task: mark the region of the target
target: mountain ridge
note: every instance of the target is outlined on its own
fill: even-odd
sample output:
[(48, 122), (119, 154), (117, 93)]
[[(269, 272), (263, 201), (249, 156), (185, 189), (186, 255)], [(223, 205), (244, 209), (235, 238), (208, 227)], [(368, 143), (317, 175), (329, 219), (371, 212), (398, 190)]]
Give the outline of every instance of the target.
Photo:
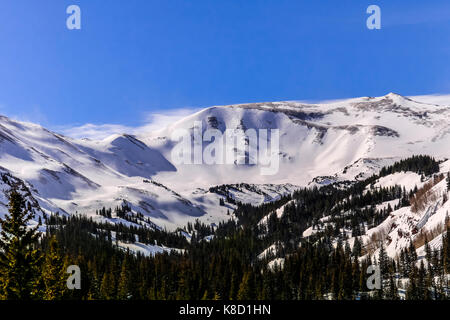
[[(228, 209), (219, 205), (220, 195), (206, 192), (200, 196), (196, 189), (208, 189), (215, 186), (247, 183), (270, 191), (270, 185), (279, 185), (280, 195), (319, 181), (321, 177), (334, 177), (334, 181), (361, 180), (361, 174), (369, 175), (398, 159), (414, 154), (425, 153), (441, 158), (450, 155), (442, 146), (450, 142), (450, 112), (448, 107), (419, 102), (391, 93), (381, 97), (362, 97), (335, 102), (314, 104), (299, 102), (268, 102), (209, 107), (175, 122), (164, 129), (147, 134), (126, 134), (114, 135), (101, 140), (69, 138), (35, 124), (13, 120), (4, 116), (0, 116), (0, 164), (13, 176), (27, 184), (45, 212), (82, 213), (92, 217), (97, 209), (120, 206), (129, 202), (135, 212), (141, 212), (157, 225), (172, 229), (198, 218), (213, 224), (229, 219)], [(171, 153), (176, 143), (170, 135), (177, 129), (192, 130), (195, 120), (203, 125), (203, 131), (212, 128), (223, 132), (228, 129), (280, 129), (279, 172), (273, 176), (260, 176), (260, 165), (176, 165), (171, 160)], [(259, 202), (258, 192), (241, 198)]]

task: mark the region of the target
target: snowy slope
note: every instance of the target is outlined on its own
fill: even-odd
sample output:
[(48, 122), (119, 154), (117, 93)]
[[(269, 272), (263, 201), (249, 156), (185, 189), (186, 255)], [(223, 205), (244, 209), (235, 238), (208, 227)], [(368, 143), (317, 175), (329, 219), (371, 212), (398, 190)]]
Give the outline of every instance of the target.
[[(446, 180), (444, 179), (433, 187), (429, 192), (435, 194), (436, 198), (428, 202), (425, 209), (415, 212), (409, 207), (404, 207), (392, 212), (387, 219), (377, 226), (367, 231), (367, 235), (363, 235), (362, 239), (366, 247), (377, 248), (383, 243), (389, 256), (396, 257), (401, 249), (406, 248), (412, 240), (416, 245), (421, 246), (425, 237), (436, 246), (441, 245), (440, 237), (445, 229), (446, 220), (449, 216), (450, 206), (450, 201), (447, 200), (449, 195), (446, 184)], [(447, 173), (450, 161), (447, 161), (441, 165), (441, 173)], [(404, 185), (412, 187), (411, 180), (407, 181), (401, 179), (396, 182), (403, 180)], [(399, 174), (395, 174), (384, 178), (393, 179)], [(379, 249), (372, 252), (376, 255)], [(410, 174), (410, 178), (418, 179)]]
[[(411, 206), (403, 207), (394, 211), (383, 221), (379, 225), (367, 230), (365, 235), (360, 236), (364, 249), (364, 251), (372, 256), (377, 257), (381, 246), (385, 246), (387, 254), (395, 259), (402, 249), (409, 247), (411, 240), (416, 247), (419, 257), (423, 252), (423, 242), (426, 237), (434, 249), (439, 248), (442, 244), (442, 235), (445, 230), (446, 219), (450, 218), (450, 202), (448, 199), (450, 195), (447, 189), (447, 182), (444, 178), (443, 180), (434, 185), (427, 194), (429, 200), (422, 210), (414, 211)], [(413, 190), (415, 187), (420, 188), (426, 184), (434, 180), (434, 176), (422, 181), (418, 174), (411, 172), (398, 172), (380, 178), (373, 184), (372, 188), (400, 186), (408, 191)], [(318, 220), (324, 224), (320, 229), (316, 226), (307, 228), (303, 233), (303, 237), (309, 237), (323, 230), (329, 224), (330, 216), (325, 216)], [(377, 211), (386, 208), (390, 205), (392, 209), (399, 203), (398, 199), (390, 201), (386, 201), (376, 206)], [(440, 174), (446, 176), (449, 171), (450, 165), (450, 159), (440, 164)], [(355, 240), (350, 231), (347, 235), (350, 247), (352, 247)], [(364, 255), (361, 259), (365, 259)]]
[[(5, 117), (0, 117), (0, 163), (5, 173), (29, 187), (32, 197), (39, 207), (46, 213), (59, 212), (65, 214), (81, 213), (102, 221), (107, 219), (101, 216), (95, 215), (95, 211), (103, 207), (114, 208), (125, 203), (129, 205), (134, 212), (140, 212), (158, 226), (174, 229), (196, 219), (209, 223), (216, 223), (231, 218), (227, 213), (236, 207), (228, 205), (226, 210), (218, 205), (220, 196), (209, 191), (201, 192), (191, 184), (192, 189), (182, 194), (152, 178), (160, 171), (176, 174), (176, 168), (158, 151), (150, 147), (135, 137), (127, 135), (115, 135), (100, 141), (85, 140), (74, 140), (49, 131), (38, 125), (11, 120)], [(228, 195), (241, 202), (261, 203), (275, 200), (294, 191), (295, 187), (290, 185), (247, 186), (233, 189)], [(126, 221), (113, 217), (109, 222), (116, 223), (126, 223)], [(6, 197), (0, 212), (6, 213)]]
[[(207, 129), (215, 128), (223, 132), (227, 129), (249, 128), (258, 129), (280, 129), (280, 169), (275, 176), (265, 176), (260, 174), (260, 166), (230, 165), (176, 165), (177, 174), (163, 172), (158, 174), (158, 179), (167, 184), (180, 189), (187, 187), (182, 181), (190, 181), (203, 188), (224, 183), (231, 184), (243, 182), (254, 183), (291, 183), (299, 185), (305, 185), (317, 177), (336, 176), (340, 179), (364, 178), (366, 172), (375, 172), (385, 165), (414, 154), (428, 154), (441, 158), (450, 156), (450, 150), (442, 147), (450, 142), (450, 107), (418, 102), (392, 93), (385, 96), (375, 98), (367, 97), (316, 105), (293, 102), (259, 103), (213, 107), (205, 109), (181, 120), (164, 129), (141, 138), (145, 142), (161, 152), (169, 161), (176, 142), (171, 136), (180, 129), (190, 130), (193, 134), (194, 124), (201, 122), (203, 132)], [(204, 142), (204, 147), (209, 144)]]
[(258, 225), (260, 226), (265, 225), (268, 223), (270, 216), (274, 213), (279, 220), (283, 215), (285, 207), (288, 206), (292, 205), (296, 202), (292, 200), (287, 203), (283, 205), (274, 211), (275, 212), (270, 213), (262, 218), (259, 222)]
[[(12, 188), (14, 187), (19, 193), (23, 195), (26, 202), (30, 204), (32, 212), (34, 216), (33, 220), (28, 223), (30, 227), (36, 226), (39, 220), (43, 221), (46, 213), (40, 206), (39, 203), (33, 195), (27, 185), (21, 180), (17, 178), (12, 176), (6, 169), (0, 167), (0, 218), (5, 218), (5, 214), (8, 210), (8, 195)], [(41, 226), (38, 231), (45, 232), (45, 226)]]
[[(31, 195), (45, 212), (94, 215), (96, 209), (120, 206), (125, 202), (158, 225), (173, 229), (195, 219), (210, 223), (215, 223), (231, 218), (232, 204), (218, 205), (223, 195), (208, 191), (211, 186), (246, 184), (250, 187), (230, 192), (229, 196), (237, 201), (257, 204), (278, 199), (282, 195), (292, 192), (296, 187), (337, 181), (362, 179), (378, 171), (381, 167), (413, 154), (428, 154), (441, 158), (449, 156), (450, 128), (450, 108), (432, 103), (422, 103), (392, 93), (381, 97), (367, 97), (316, 104), (292, 102), (259, 103), (206, 108), (177, 122), (162, 130), (141, 136), (114, 135), (103, 140), (73, 139), (54, 133), (38, 125), (0, 117), (0, 164), (4, 171), (27, 185)], [(279, 171), (274, 175), (261, 175), (261, 165), (236, 164), (222, 165), (197, 165), (175, 164), (170, 155), (177, 142), (171, 136), (179, 129), (193, 130), (194, 122), (201, 122), (203, 130), (215, 128), (223, 132), (227, 129), (276, 129), (280, 130)]]
[(158, 183), (154, 183), (147, 179), (158, 170), (176, 170), (158, 151), (151, 149), (136, 139), (126, 135), (109, 138), (99, 142), (77, 141), (53, 133), (38, 125), (20, 122), (0, 117), (0, 164), (8, 173), (26, 183), (41, 207), (49, 213), (58, 211), (62, 213), (95, 215), (97, 209), (121, 206), (124, 201), (130, 204), (135, 212), (139, 211), (159, 224), (165, 224), (175, 227), (178, 223), (177, 217), (198, 217), (204, 215), (204, 211), (172, 190)]

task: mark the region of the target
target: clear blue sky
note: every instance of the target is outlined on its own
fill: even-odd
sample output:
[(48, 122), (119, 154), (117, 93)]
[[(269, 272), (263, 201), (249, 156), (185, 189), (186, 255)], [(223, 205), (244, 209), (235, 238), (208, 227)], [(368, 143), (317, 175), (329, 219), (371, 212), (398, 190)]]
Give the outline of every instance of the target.
[[(450, 93), (450, 1), (422, 0), (371, 1), (321, 0), (108, 0), (2, 0), (0, 4), (0, 113), (21, 117), (50, 126), (90, 123), (117, 123), (136, 126), (148, 112), (180, 108), (262, 101), (291, 100), (316, 100), (385, 94), (391, 91), (405, 95)], [(66, 27), (66, 7), (72, 4), (80, 5), (82, 13), (82, 30), (70, 32)], [(382, 12), (382, 29), (373, 31), (366, 29), (366, 8), (371, 4), (380, 5)]]

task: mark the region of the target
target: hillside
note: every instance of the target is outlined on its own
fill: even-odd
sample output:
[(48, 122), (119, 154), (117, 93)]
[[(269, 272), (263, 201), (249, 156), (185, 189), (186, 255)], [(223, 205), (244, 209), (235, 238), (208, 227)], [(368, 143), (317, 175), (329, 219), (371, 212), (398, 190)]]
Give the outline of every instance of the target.
[[(104, 208), (114, 208), (128, 205), (135, 215), (142, 214), (156, 226), (173, 230), (197, 219), (203, 222), (217, 224), (230, 218), (237, 202), (257, 204), (274, 201), (304, 186), (320, 186), (332, 183), (363, 180), (378, 172), (383, 167), (414, 154), (429, 154), (441, 160), (450, 153), (443, 146), (448, 144), (450, 128), (449, 107), (420, 102), (391, 93), (381, 97), (366, 97), (326, 103), (312, 104), (289, 102), (257, 103), (206, 108), (159, 131), (140, 136), (114, 135), (103, 140), (73, 139), (50, 131), (36, 124), (22, 122), (0, 117), (0, 164), (6, 172), (29, 187), (32, 195), (45, 213), (59, 212), (70, 215), (78, 213), (93, 217), (101, 222), (106, 218), (95, 216), (95, 211)], [(222, 132), (233, 129), (276, 129), (280, 131), (279, 150), (279, 170), (273, 175), (261, 175), (261, 164), (251, 165), (247, 163), (219, 164), (176, 164), (171, 157), (177, 143), (172, 136), (177, 130), (185, 129), (194, 134), (193, 123), (201, 123), (202, 133), (212, 128)], [(225, 186), (226, 192), (210, 192), (220, 186)], [(114, 216), (109, 222), (116, 223), (124, 222)], [(212, 142), (203, 142), (201, 147), (205, 148)], [(227, 197), (233, 200), (220, 205)], [(236, 147), (246, 149), (245, 143)]]
[[(111, 278), (120, 276), (118, 266), (139, 272), (135, 283), (141, 290), (130, 288), (134, 297), (154, 299), (211, 299), (217, 296), (227, 299), (318, 299), (405, 298), (412, 299), (426, 295), (435, 299), (447, 297), (450, 253), (448, 241), (450, 168), (448, 145), (450, 126), (449, 107), (419, 102), (394, 94), (376, 98), (360, 98), (313, 105), (297, 102), (260, 103), (207, 108), (183, 119), (162, 130), (141, 136), (119, 134), (98, 141), (65, 137), (35, 124), (0, 117), (0, 189), (4, 191), (0, 198), (0, 217), (7, 213), (7, 192), (17, 188), (35, 215), (29, 226), (40, 224), (40, 245), (44, 251), (51, 236), (57, 237), (68, 259), (82, 259), (79, 263), (90, 273), (86, 290), (78, 293), (78, 298), (103, 298), (118, 297), (115, 292), (98, 289), (100, 280), (105, 286), (116, 281)], [(174, 135), (181, 131), (187, 133), (189, 144), (209, 129), (222, 134), (230, 130), (279, 130), (279, 141), (268, 141), (279, 145), (279, 149), (268, 152), (279, 160), (275, 174), (265, 175), (260, 173), (266, 164), (251, 163), (250, 135), (241, 136), (237, 144), (226, 148), (243, 156), (228, 164), (208, 163), (187, 164), (174, 161), (173, 153), (179, 143)], [(367, 267), (374, 262), (382, 269), (384, 290), (375, 291), (366, 289)], [(192, 144), (203, 150), (211, 147), (212, 141), (198, 141)], [(186, 287), (185, 282), (196, 283)]]

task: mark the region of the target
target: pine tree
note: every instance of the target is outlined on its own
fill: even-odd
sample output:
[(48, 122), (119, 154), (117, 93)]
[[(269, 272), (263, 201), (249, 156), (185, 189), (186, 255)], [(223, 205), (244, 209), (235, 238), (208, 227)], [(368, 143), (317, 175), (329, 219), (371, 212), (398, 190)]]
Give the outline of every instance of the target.
[(419, 299), (419, 294), (418, 281), (419, 283), (418, 275), (418, 271), (416, 267), (414, 266), (411, 271), (409, 277), (409, 284), (406, 293), (406, 299), (409, 300), (415, 300)]
[(235, 270), (232, 274), (231, 281), (231, 285), (229, 299), (231, 300), (235, 300), (239, 297), (237, 297), (239, 289), (239, 279), (238, 274)]
[(92, 300), (99, 299), (100, 297), (100, 280), (97, 271), (97, 266), (96, 261), (94, 256), (94, 261), (88, 263), (88, 272), (89, 284), (90, 284), (88, 292), (88, 300)]
[(446, 180), (447, 184), (447, 192), (450, 192), (450, 172), (446, 174), (448, 175), (447, 176)]
[(379, 264), (381, 275), (383, 279), (387, 279), (387, 277), (389, 270), (389, 259), (386, 252), (384, 245), (382, 244), (380, 248), (379, 257)]
[(416, 263), (418, 258), (416, 250), (412, 241), (410, 241), (409, 249), (407, 251), (406, 260), (407, 258), (408, 267), (408, 271), (411, 272), (414, 267)]
[(254, 276), (252, 272), (253, 271), (247, 271), (244, 275), (240, 285), (237, 297), (238, 300), (250, 300), (254, 299), (254, 295), (256, 294), (255, 289), (254, 280)]
[(398, 300), (399, 298), (398, 293), (398, 289), (393, 275), (391, 274), (389, 277), (389, 287), (386, 293), (386, 298), (389, 300)]
[(359, 239), (359, 237), (356, 237), (354, 243), (352, 250), (352, 255), (355, 257), (355, 261), (361, 254), (362, 250), (362, 245)]
[(425, 236), (424, 244), (425, 246), (425, 250), (426, 256), (425, 256), (429, 263), (431, 260), (431, 247), (430, 247), (428, 239), (426, 235)]
[(418, 291), (417, 298), (420, 299), (426, 299), (428, 296), (427, 291), (428, 293), (428, 289), (426, 283), (426, 276), (425, 267), (423, 261), (423, 259), (420, 263), (420, 266), (418, 274), (418, 282), (417, 280), (418, 286)]
[(32, 228), (27, 228), (27, 224), (34, 216), (33, 212), (28, 210), (24, 199), (22, 195), (13, 189), (9, 195), (9, 212), (4, 219), (0, 219), (1, 228), (0, 239), (0, 299), (15, 300), (27, 300), (39, 298), (40, 293), (38, 288), (40, 275), (40, 266), (42, 262), (42, 254), (36, 247), (38, 240), (37, 226)]
[(345, 243), (344, 250), (346, 258), (350, 257), (351, 255), (351, 251), (350, 246), (347, 240)]
[(128, 258), (125, 258), (124, 262), (123, 262), (119, 281), (118, 286), (117, 298), (121, 300), (125, 300), (130, 298), (131, 297), (130, 292), (130, 273), (128, 265)]
[(426, 257), (428, 268), (428, 272), (433, 273), (432, 266), (432, 253), (431, 248), (428, 241), (427, 237), (425, 237), (425, 247)]
[(48, 300), (58, 300), (62, 298), (67, 288), (66, 281), (66, 270), (64, 261), (59, 248), (58, 243), (55, 236), (50, 238), (49, 247), (46, 253), (44, 265), (42, 271), (42, 280), (44, 288), (43, 299)]
[(102, 299), (105, 300), (111, 300), (115, 298), (115, 289), (114, 276), (112, 272), (108, 271), (104, 273), (101, 284), (100, 289), (100, 294)]

